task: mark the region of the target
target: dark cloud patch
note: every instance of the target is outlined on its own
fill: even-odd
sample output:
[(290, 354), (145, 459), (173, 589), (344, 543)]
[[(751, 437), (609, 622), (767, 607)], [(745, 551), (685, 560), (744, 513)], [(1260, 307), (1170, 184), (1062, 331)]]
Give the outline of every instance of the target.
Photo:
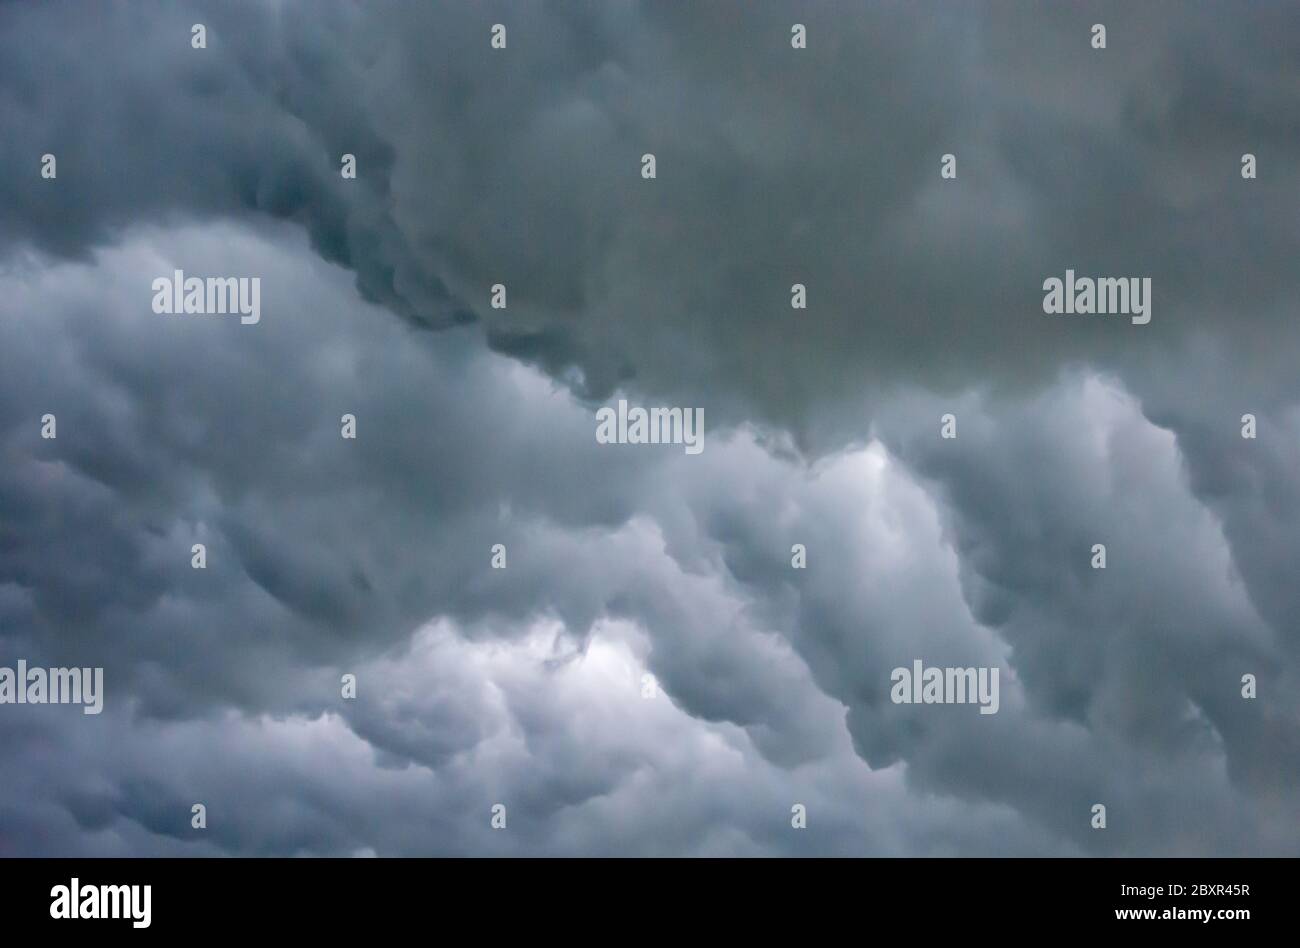
[[(879, 7), (625, 4), (474, 7), (241, 5), (112, 9), (73, 24), (56, 4), (8, 8), (6, 63), (18, 90), (6, 108), (15, 159), (27, 155), (34, 176), (12, 178), (6, 231), (58, 253), (83, 253), (130, 219), (264, 213), (303, 224), (324, 258), (354, 269), (362, 293), (422, 327), (488, 320), (493, 342), (599, 400), (620, 386), (710, 402), (718, 421), (754, 418), (792, 428), (822, 450), (852, 433), (863, 398), (900, 381), (947, 388), (1050, 381), (1060, 363), (1083, 359), (1124, 367), (1136, 353), (1164, 352), (1196, 328), (1233, 347), (1294, 344), (1279, 305), (1298, 290), (1286, 250), (1300, 237), (1287, 198), (1297, 187), (1290, 11), (1108, 3), (1068, 12), (1035, 5), (969, 5), (923, 14), (906, 4)], [(1155, 318), (1141, 329), (1116, 320), (1043, 316), (1042, 280), (1070, 269), (1097, 276), (1151, 276)], [(37, 154), (66, 148), (58, 188), (35, 177)], [(189, 49), (188, 24), (201, 17), (210, 28), (209, 50)], [(488, 48), (489, 26), (502, 21), (515, 39), (504, 52)], [(487, 307), (488, 287), (501, 281), (511, 288), (508, 310)], [(58, 34), (38, 64), (23, 35)], [(808, 25), (811, 49), (790, 49), (790, 22)], [(1260, 179), (1240, 179), (1240, 154), (1258, 153)], [(340, 153), (359, 156), (358, 180), (338, 178)], [(809, 310), (790, 310), (789, 286), (808, 285)], [(939, 179), (939, 157), (958, 155), (958, 180)], [(1108, 49), (1089, 47), (1091, 22), (1108, 25)], [(640, 179), (640, 155), (658, 156), (659, 180)]]

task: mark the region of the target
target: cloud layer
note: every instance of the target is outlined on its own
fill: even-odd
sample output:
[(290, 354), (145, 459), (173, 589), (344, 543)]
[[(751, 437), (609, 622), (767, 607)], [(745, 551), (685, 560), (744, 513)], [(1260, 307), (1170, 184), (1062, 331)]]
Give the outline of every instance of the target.
[[(1295, 854), (1300, 599), (1288, 571), (1300, 552), (1294, 247), (1296, 170), (1294, 13), (1167, 5), (880, 7), (817, 4), (129, 5), (82, 16), (58, 3), (0, 8), (0, 122), (6, 144), (0, 229), (0, 661), (105, 666), (108, 710), (0, 707), (0, 852), (8, 854)], [(705, 408), (706, 449), (596, 444), (594, 409), (614, 397)], [(1041, 283), (1066, 272), (1153, 278), (1153, 322), (1044, 316)], [(262, 322), (154, 315), (150, 282), (173, 271), (261, 278)], [(1001, 710), (892, 704), (889, 670), (914, 661), (1002, 668)], [(790, 23), (808, 24), (809, 49), (790, 49)], [(1091, 23), (1108, 24), (1108, 49), (1088, 47)], [(1258, 154), (1259, 179), (1240, 177), (1242, 153)], [(194, 802), (209, 807), (209, 829), (189, 827)], [(492, 804), (508, 806), (508, 830), (488, 826)], [(58, 179), (39, 178), (43, 153), (58, 155)], [(488, 306), (491, 284), (508, 285), (507, 309)], [(207, 545), (208, 569), (190, 569), (191, 544)], [(193, 22), (207, 24), (208, 49), (188, 45)], [(1107, 570), (1089, 568), (1092, 544), (1107, 544)], [(356, 181), (338, 175), (343, 152), (358, 156)], [(789, 307), (794, 282), (808, 286), (808, 310)], [(338, 437), (342, 413), (358, 418), (356, 441)], [(508, 24), (507, 50), (487, 45), (496, 22)], [(959, 438), (938, 437), (943, 413), (956, 414)], [(42, 414), (58, 416), (58, 439), (40, 438)], [(808, 807), (808, 830), (790, 828), (792, 805)], [(942, 154), (957, 155), (957, 179), (939, 177)], [(1258, 439), (1240, 437), (1244, 412), (1258, 416)], [(1088, 825), (1096, 802), (1108, 805), (1106, 831)], [(1244, 673), (1258, 676), (1259, 699), (1240, 696)], [(340, 697), (342, 674), (357, 675), (357, 699)], [(489, 568), (495, 543), (507, 546), (508, 569)], [(657, 155), (658, 178), (640, 177), (644, 152)], [(807, 547), (808, 569), (791, 569), (792, 545)]]

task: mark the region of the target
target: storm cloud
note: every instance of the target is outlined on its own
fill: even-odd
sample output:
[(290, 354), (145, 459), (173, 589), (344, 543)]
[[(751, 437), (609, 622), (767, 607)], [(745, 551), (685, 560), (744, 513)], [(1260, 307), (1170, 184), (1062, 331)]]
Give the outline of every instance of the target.
[[(1300, 551), (1297, 221), (1300, 24), (1291, 9), (1183, 4), (488, 3), (54, 4), (0, 6), (0, 661), (105, 667), (106, 712), (0, 705), (0, 854), (1256, 855), (1298, 851), (1300, 595), (1290, 573)], [(596, 442), (595, 410), (615, 399), (704, 408), (706, 449)], [(150, 283), (174, 272), (259, 278), (262, 321), (155, 314)], [(1002, 669), (1000, 711), (891, 702), (890, 670), (913, 662)], [(1152, 279), (1152, 322), (1043, 313), (1043, 281), (1066, 273)], [(791, 23), (807, 25), (808, 49), (791, 48)], [(208, 829), (190, 827), (192, 804), (208, 806)], [(1094, 803), (1109, 810), (1104, 832), (1088, 823)], [(807, 806), (807, 831), (790, 827), (793, 805)], [(206, 545), (207, 569), (191, 569), (192, 544)], [(496, 803), (510, 811), (504, 832), (488, 823)], [(807, 287), (807, 309), (791, 309), (793, 283)], [(1242, 154), (1258, 157), (1258, 178), (1240, 175)], [(340, 176), (341, 155), (356, 155), (357, 179)]]

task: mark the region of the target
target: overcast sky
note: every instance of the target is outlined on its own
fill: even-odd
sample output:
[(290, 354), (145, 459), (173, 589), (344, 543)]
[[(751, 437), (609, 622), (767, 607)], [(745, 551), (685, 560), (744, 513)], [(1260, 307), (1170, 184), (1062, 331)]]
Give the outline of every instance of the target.
[[(1287, 4), (922, 2), (488, 2), (6, 2), (0, 23), (0, 666), (103, 666), (104, 713), (57, 705), (0, 705), (0, 855), (1294, 855), (1300, 851), (1300, 265), (1300, 10)], [(891, 702), (891, 669), (926, 664), (1000, 669), (999, 711)], [(1043, 281), (1066, 273), (1151, 279), (1151, 323), (1120, 316), (1045, 315)], [(259, 278), (261, 320), (155, 314), (152, 281), (174, 274)], [(705, 448), (597, 443), (596, 410), (618, 402), (703, 408)], [(791, 308), (793, 283), (807, 286), (807, 309)]]

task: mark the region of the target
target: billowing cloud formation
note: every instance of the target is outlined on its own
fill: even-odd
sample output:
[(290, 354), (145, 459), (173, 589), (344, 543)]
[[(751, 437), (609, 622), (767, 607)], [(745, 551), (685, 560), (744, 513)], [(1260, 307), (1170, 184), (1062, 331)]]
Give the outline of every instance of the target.
[[(925, 17), (906, 7), (593, 5), (112, 7), (89, 19), (53, 4), (0, 9), (1, 124), (14, 166), (0, 209), (0, 660), (105, 666), (111, 704), (100, 718), (61, 708), (2, 708), (0, 851), (18, 853), (1288, 853), (1297, 850), (1297, 593), (1286, 572), (1297, 550), (1294, 266), (1295, 129), (1286, 123), (1294, 14), (1148, 6), (1072, 12), (968, 6)], [(614, 393), (705, 408), (706, 451), (596, 444), (592, 408)], [(1065, 271), (1153, 278), (1153, 323), (1043, 315), (1041, 281)], [(175, 270), (261, 277), (262, 322), (154, 315), (150, 281)], [(1000, 712), (891, 703), (890, 670), (913, 661), (1002, 667)], [(210, 830), (189, 828), (191, 803), (210, 806)], [(789, 48), (793, 21), (809, 25), (810, 50)], [(1108, 50), (1086, 44), (1094, 21), (1109, 24)], [(1259, 180), (1237, 173), (1244, 151), (1259, 154)], [(493, 22), (508, 24), (508, 50), (488, 48)], [(809, 309), (790, 310), (791, 283), (808, 285)], [(189, 48), (191, 23), (208, 25), (208, 49)], [(38, 177), (42, 153), (58, 155), (58, 179)], [(509, 286), (507, 310), (486, 305), (495, 282)], [(1242, 413), (1258, 415), (1260, 438), (1240, 438)], [(959, 438), (938, 437), (943, 412), (957, 414)], [(359, 676), (356, 701), (339, 697), (341, 674)], [(1106, 832), (1088, 826), (1095, 802), (1111, 811)], [(958, 155), (958, 178), (938, 177), (942, 153)], [(487, 825), (495, 802), (511, 813), (506, 832)], [(1108, 545), (1108, 569), (1089, 568), (1092, 544)], [(338, 437), (343, 412), (358, 417), (356, 441)], [(358, 179), (339, 177), (342, 153), (358, 156)], [(58, 439), (40, 439), (43, 413), (58, 415)], [(493, 543), (507, 545), (508, 569), (488, 567)], [(790, 829), (793, 804), (809, 807), (808, 830)], [(640, 178), (642, 153), (657, 154), (658, 178)], [(189, 548), (202, 542), (209, 568), (191, 570)], [(1258, 676), (1260, 698), (1241, 698), (1244, 673)], [(808, 569), (790, 568), (794, 543), (808, 547)]]
[[(302, 222), (322, 256), (354, 269), (361, 291), (421, 326), (488, 320), (495, 347), (534, 362), (598, 399), (620, 384), (709, 400), (717, 418), (775, 420), (817, 444), (826, 428), (842, 438), (863, 396), (899, 379), (947, 388), (1051, 379), (1060, 363), (1083, 358), (1127, 365), (1207, 331), (1237, 354), (1296, 356), (1287, 305), (1300, 288), (1288, 253), (1300, 236), (1290, 200), (1300, 183), (1294, 122), (1296, 39), (1293, 10), (1105, 3), (1090, 11), (975, 4), (930, 14), (902, 4), (860, 9), (834, 4), (613, 5), (134, 5), (76, 19), (60, 4), (6, 8), (3, 59), (13, 89), (2, 116), (15, 157), (57, 153), (65, 171), (57, 190), (11, 174), (1, 224), (11, 239), (78, 254), (133, 219), (261, 213)], [(1095, 320), (1041, 318), (1042, 282), (1065, 272), (1153, 279), (1153, 323), (1137, 331)], [(516, 37), (505, 51), (489, 48), (489, 26), (501, 21)], [(487, 288), (500, 281), (511, 290), (508, 310), (490, 309)], [(788, 40), (792, 20), (807, 24), (811, 48), (796, 52)], [(188, 28), (197, 19), (209, 28), (208, 49), (190, 49)], [(790, 285), (808, 286), (809, 309), (791, 314)], [(1088, 45), (1090, 23), (1109, 26), (1107, 50)], [(338, 175), (341, 154), (357, 155), (358, 179)], [(957, 180), (939, 178), (940, 156), (957, 156)], [(644, 152), (658, 157), (658, 179), (639, 177)], [(1245, 152), (1259, 159), (1258, 180), (1239, 176)]]

